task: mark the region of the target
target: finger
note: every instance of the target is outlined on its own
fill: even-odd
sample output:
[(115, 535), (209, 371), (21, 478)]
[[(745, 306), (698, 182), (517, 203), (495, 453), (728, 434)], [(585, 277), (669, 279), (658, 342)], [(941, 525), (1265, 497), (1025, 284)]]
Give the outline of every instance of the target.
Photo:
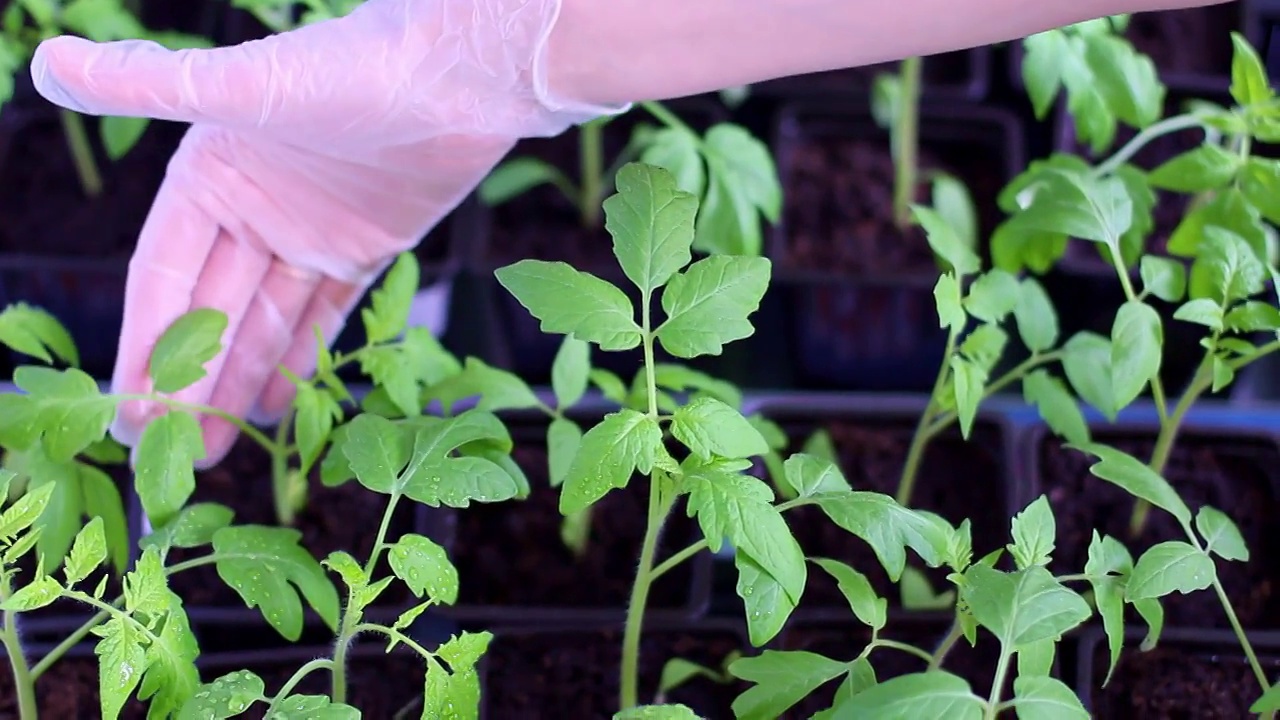
[[(318, 348), (314, 328), (318, 326), (327, 346), (332, 344), (345, 325), (347, 318), (361, 298), (366, 286), (362, 284), (351, 284), (327, 278), (319, 285), (306, 310), (294, 329), (290, 347), (280, 363), (300, 377), (306, 378), (314, 373)], [(266, 424), (278, 422), (292, 402), (296, 392), (294, 385), (282, 374), (276, 374), (258, 399), (251, 416), (255, 422)]]
[[(119, 394), (149, 394), (152, 388), (149, 372), (149, 360), (156, 341), (170, 324), (189, 309), (194, 288), (218, 235), (218, 227), (214, 219), (177, 189), (171, 177), (162, 183), (129, 264), (125, 293), (123, 319), (111, 392)], [(149, 403), (130, 401), (119, 404), (110, 432), (116, 440), (130, 447), (136, 443), (147, 420), (159, 411)]]
[[(255, 402), (265, 389), (291, 345), (293, 332), (320, 283), (320, 276), (298, 270), (276, 258), (256, 294), (234, 339), (230, 342), (225, 363), (209, 401), (210, 405), (239, 418), (247, 417)], [(236, 425), (221, 418), (209, 416), (202, 421), (206, 455), (199, 464), (202, 469), (218, 463), (231, 448), (239, 433)]]

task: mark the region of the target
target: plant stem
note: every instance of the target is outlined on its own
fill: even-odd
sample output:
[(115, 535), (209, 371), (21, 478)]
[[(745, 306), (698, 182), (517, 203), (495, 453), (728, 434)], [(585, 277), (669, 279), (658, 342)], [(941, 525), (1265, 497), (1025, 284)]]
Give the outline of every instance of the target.
[(996, 720), (1000, 710), (999, 698), (1004, 685), (1012, 655), (1008, 648), (1002, 645), (1001, 653), (984, 715), (984, 720)]
[(83, 189), (86, 195), (94, 198), (101, 193), (103, 184), (84, 125), (82, 116), (72, 110), (60, 109), (60, 119), (66, 140)]
[(649, 575), (650, 582), (656, 581), (661, 576), (708, 547), (708, 542), (705, 538), (694, 543), (673, 555), (653, 569)]
[(913, 655), (921, 659), (931, 662), (933, 658), (932, 654), (908, 644), (892, 640), (884, 639), (878, 639), (874, 641), (874, 646), (895, 649)]
[(899, 229), (905, 230), (913, 223), (909, 206), (914, 201), (918, 174), (918, 145), (919, 105), (923, 59), (915, 55), (902, 60), (900, 66), (900, 89), (899, 104), (893, 136), (896, 170), (895, 175), (894, 208), (895, 219)]
[(1270, 684), (1250, 643), (1246, 632), (1241, 625), (1228, 597), (1215, 571), (1212, 585), (1248, 660), (1249, 664), (1264, 692), (1270, 688)]
[(326, 658), (318, 658), (310, 661), (298, 669), (289, 679), (271, 702), (266, 713), (266, 717), (271, 717), (281, 701), (288, 698), (290, 693), (305, 677), (313, 672), (327, 668), (332, 671), (333, 662)]
[(652, 101), (640, 102), (640, 106), (665, 125), (673, 129), (681, 130), (690, 134), (696, 139), (700, 139), (697, 133), (677, 116), (660, 103)]
[(275, 450), (272, 454), (272, 474), (273, 494), (277, 519), (282, 526), (291, 526), (294, 520), (295, 514), (291, 494), (288, 467), (288, 456), (284, 449), (287, 445), (289, 430), (293, 420), (294, 408), (290, 406), (276, 429), (275, 444)]
[[(23, 720), (36, 720), (38, 713), (35, 692), (35, 678), (31, 673), (17, 630), (17, 612), (6, 610), (3, 614), (3, 627), (0, 636), (9, 659), (14, 682), (18, 698), (19, 717)], [(7, 602), (11, 596), (10, 581), (6, 576), (0, 583), (0, 602)]]
[[(1176, 440), (1183, 419), (1192, 406), (1212, 383), (1212, 353), (1209, 351), (1193, 379), (1171, 414), (1162, 421), (1151, 459), (1148, 465), (1156, 474), (1162, 474)], [(1138, 498), (1131, 516), (1128, 531), (1131, 539), (1138, 537), (1144, 529), (1151, 507), (1150, 502)]]
[(963, 635), (963, 630), (958, 614), (948, 633), (933, 654), (927, 669), (931, 671), (941, 669), (946, 657), (958, 641)]
[[(1061, 352), (1054, 352), (1037, 354), (1026, 360), (995, 381), (985, 387), (982, 400), (987, 399), (1001, 391), (1006, 387), (1022, 379), (1032, 370), (1059, 360), (1062, 356)], [(939, 415), (926, 431), (931, 439), (957, 419), (956, 411), (951, 410)]]
[(1155, 123), (1141, 131), (1112, 156), (1094, 169), (1094, 174), (1099, 177), (1105, 176), (1113, 172), (1133, 157), (1152, 141), (1164, 135), (1184, 130), (1203, 126), (1203, 122), (1197, 114), (1187, 113), (1170, 117)]
[(70, 649), (76, 645), (91, 632), (93, 628), (107, 620), (111, 615), (105, 611), (100, 611), (89, 620), (65, 638), (39, 661), (31, 670), (32, 683), (36, 680), (66, 653)]
[(920, 463), (929, 438), (928, 429), (937, 401), (936, 399), (944, 386), (950, 367), (949, 361), (955, 350), (959, 331), (953, 328), (949, 333), (941, 365), (926, 406), (917, 423), (899, 481), (896, 502), (905, 507), (909, 505)]
[(352, 631), (353, 636), (368, 632), (378, 633), (403, 644), (416, 652), (424, 659), (431, 659), (433, 655), (413, 639), (392, 628), (372, 623), (363, 623), (355, 627)]
[(261, 431), (250, 424), (240, 417), (214, 407), (180, 402), (168, 397), (156, 394), (122, 394), (111, 396), (119, 402), (135, 401), (160, 404), (172, 410), (177, 410), (199, 415), (209, 415), (226, 421), (236, 426), (239, 431), (256, 442), (261, 447), (269, 453), (275, 454), (278, 449), (274, 441)]
[(603, 122), (599, 118), (579, 126), (580, 179), (580, 188), (579, 207), (583, 228), (594, 229), (600, 226), (601, 202), (603, 193), (602, 180), (604, 166), (603, 157)]

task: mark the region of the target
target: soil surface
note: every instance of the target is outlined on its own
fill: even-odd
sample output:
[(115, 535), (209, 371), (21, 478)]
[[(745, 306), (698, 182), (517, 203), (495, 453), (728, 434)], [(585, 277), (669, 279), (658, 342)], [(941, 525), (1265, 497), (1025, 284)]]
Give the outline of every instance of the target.
[[(583, 632), (497, 635), (486, 655), (488, 666), (485, 700), (487, 717), (515, 720), (610, 718), (617, 710), (622, 629)], [(663, 666), (671, 659), (682, 658), (718, 671), (729, 653), (755, 654), (743, 638), (736, 633), (725, 631), (649, 631), (641, 640), (639, 678), (640, 702), (654, 703)], [(750, 686), (746, 683), (718, 684), (701, 676), (671, 691), (662, 702), (684, 704), (705, 720), (733, 720), (732, 701)]]
[[(808, 651), (839, 661), (851, 661), (859, 655), (871, 639), (869, 630), (865, 626), (848, 623), (827, 627), (801, 626), (784, 631), (780, 649), (790, 651)], [(972, 647), (963, 639), (955, 644), (948, 653), (942, 669), (962, 677), (969, 682), (973, 692), (983, 697), (988, 697), (999, 658), (999, 645), (989, 633), (980, 630), (978, 644)], [(926, 671), (928, 663), (919, 657), (892, 648), (876, 648), (869, 657), (879, 683), (903, 675)], [(892, 623), (881, 634), (881, 638), (898, 641), (931, 653), (935, 651), (947, 634), (949, 627), (942, 623), (895, 628)], [(814, 714), (832, 706), (837, 688), (843, 680), (843, 675), (822, 686), (795, 706), (779, 720), (807, 720)], [(1011, 681), (1003, 697), (1011, 696)]]
[[(893, 188), (895, 169), (886, 133), (855, 137), (807, 132), (802, 126), (801, 135), (787, 153), (782, 151), (779, 170), (784, 190), (784, 236), (775, 252), (779, 265), (789, 269), (872, 276), (882, 273), (936, 273), (936, 262), (922, 230), (916, 227), (904, 233), (897, 228), (893, 216)], [(966, 182), (978, 209), (995, 207), (995, 199), (1005, 179), (992, 154), (1003, 152), (969, 139), (942, 143), (926, 134), (920, 141), (920, 178), (933, 171), (944, 171)], [(915, 200), (928, 203), (929, 184), (921, 183)]]
[[(301, 543), (320, 561), (336, 550), (347, 551), (362, 562), (369, 555), (386, 506), (386, 496), (371, 492), (353, 480), (336, 488), (327, 488), (320, 483), (314, 471), (307, 506), (296, 518), (294, 527), (302, 533)], [(277, 525), (270, 476), (270, 457), (250, 440), (242, 437), (219, 466), (197, 474), (196, 489), (191, 502), (216, 502), (230, 507), (235, 513), (235, 524)], [(185, 601), (190, 612), (200, 605), (226, 608), (245, 608), (243, 600), (220, 579), (214, 566), (202, 566), (173, 576), (171, 586)], [(387, 538), (393, 539), (413, 530), (413, 505), (404, 500), (398, 506)], [(372, 607), (384, 607), (410, 603), (414, 598), (403, 583), (393, 581)], [(191, 550), (176, 550), (171, 553), (171, 564), (188, 558), (206, 555), (211, 550), (208, 546)], [(391, 572), (384, 559), (375, 577), (383, 577)], [(337, 576), (331, 575), (342, 597), (346, 591)]]
[(1240, 9), (1237, 2), (1223, 5), (1133, 14), (1125, 34), (1139, 51), (1149, 56), (1163, 75), (1182, 74), (1229, 76), (1232, 57), (1231, 31), (1240, 31)]
[[(1280, 510), (1275, 494), (1275, 474), (1280, 468), (1280, 452), (1270, 443), (1186, 433), (1178, 440), (1164, 474), (1194, 514), (1207, 503), (1230, 516), (1238, 525), (1252, 556), (1247, 563), (1217, 560), (1218, 575), (1242, 623), (1248, 628), (1276, 628), (1280, 618), (1280, 582), (1276, 560), (1280, 555), (1280, 539), (1272, 529), (1272, 520)], [(1055, 512), (1058, 539), (1051, 569), (1057, 574), (1082, 573), (1093, 530), (1123, 541), (1136, 559), (1149, 547), (1162, 541), (1187, 539), (1171, 514), (1153, 508), (1144, 531), (1138, 539), (1129, 540), (1128, 526), (1135, 500), (1117, 486), (1093, 476), (1088, 469), (1094, 458), (1062, 447), (1058, 439), (1048, 437), (1038, 449), (1038, 466), (1043, 488)], [(1166, 626), (1230, 627), (1215, 594), (1208, 590), (1187, 595), (1175, 594), (1163, 599)], [(1155, 441), (1149, 436), (1095, 433), (1095, 441), (1117, 447), (1143, 460), (1149, 459)], [(1134, 622), (1142, 621), (1130, 610)]]
[[(1094, 653), (1092, 683), (1093, 692), (1092, 713), (1096, 720), (1234, 720), (1254, 716), (1247, 711), (1260, 695), (1259, 685), (1243, 656), (1236, 647), (1195, 650), (1164, 638), (1154, 650), (1144, 653), (1127, 643), (1110, 682), (1105, 689), (1100, 689), (1107, 673), (1109, 658), (1106, 641), (1099, 642)], [(1264, 668), (1273, 677), (1280, 663), (1262, 657)]]
[[(1003, 436), (995, 426), (977, 422), (967, 444), (960, 437), (958, 429), (938, 435), (926, 449), (909, 506), (938, 513), (955, 525), (967, 518), (971, 520), (975, 559), (1007, 542), (1003, 477)], [(837, 449), (842, 473), (855, 490), (869, 490), (895, 497), (914, 427), (914, 421), (881, 419), (862, 421), (834, 421), (823, 424)], [(810, 506), (788, 511), (786, 518), (808, 557), (828, 557), (844, 562), (867, 575), (879, 595), (886, 598), (892, 606), (900, 606), (900, 589), (891, 583), (879, 560), (868, 544), (835, 524), (818, 508)], [(828, 573), (811, 565), (801, 610), (848, 609), (848, 603)], [(928, 569), (914, 553), (908, 552), (908, 564), (926, 573), (935, 591), (950, 589), (944, 569)], [(813, 430), (796, 424), (786, 428), (794, 443), (787, 453), (798, 452)]]
[[(41, 717), (56, 718), (60, 720), (89, 720), (103, 717), (100, 702), (98, 663), (96, 658), (92, 657), (64, 657), (52, 666), (39, 680), (36, 687), (38, 709)], [(6, 659), (0, 662), (0, 717), (7, 720), (18, 718), (18, 703), (10, 664)], [(134, 698), (127, 703), (120, 715), (121, 720), (143, 720), (147, 715), (147, 709)]]
[[(649, 481), (636, 475), (624, 490), (613, 490), (593, 507), (591, 535), (584, 556), (578, 557), (560, 540), (563, 517), (558, 509), (559, 491), (549, 486), (545, 440), (519, 444), (511, 455), (527, 476), (532, 491), (528, 500), (476, 506), (460, 513), (453, 556), (460, 575), (460, 604), (622, 609), (628, 602), (645, 529)], [(652, 586), (648, 604), (650, 608), (674, 609), (689, 603), (692, 577), (691, 563), (686, 562), (661, 578)], [(660, 560), (701, 538), (696, 524), (677, 510), (668, 521), (659, 550)]]

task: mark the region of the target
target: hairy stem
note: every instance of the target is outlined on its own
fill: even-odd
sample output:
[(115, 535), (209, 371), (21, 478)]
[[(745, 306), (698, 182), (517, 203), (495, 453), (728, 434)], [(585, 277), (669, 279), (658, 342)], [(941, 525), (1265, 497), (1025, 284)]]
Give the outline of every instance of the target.
[(963, 635), (963, 629), (958, 614), (949, 631), (937, 648), (930, 659), (929, 665), (927, 669), (930, 671), (940, 669), (943, 665), (947, 656), (958, 641)]
[(1215, 571), (1212, 585), (1214, 589), (1252, 669), (1263, 691), (1267, 691), (1271, 687), (1266, 674), (1261, 665), (1247, 636)]
[(155, 394), (122, 394), (111, 396), (119, 402), (128, 402), (133, 401), (160, 404), (172, 410), (176, 410), (198, 415), (206, 415), (219, 418), (236, 426), (239, 431), (256, 442), (262, 449), (274, 455), (279, 451), (274, 441), (260, 430), (238, 416), (217, 408), (203, 405), (180, 402), (166, 396)]
[[(365, 626), (361, 624), (361, 612), (352, 610), (352, 606), (348, 605), (341, 618), (338, 635), (336, 639), (331, 671), (331, 697), (334, 703), (344, 703), (347, 690), (346, 665), (347, 655), (353, 640)], [(399, 490), (393, 490), (390, 495), (369, 558), (364, 567), (364, 576), (371, 577), (381, 555), (386, 548), (386, 538), (394, 512), (401, 497)]]
[[(3, 628), (0, 634), (5, 650), (8, 656), (18, 699), (19, 716), (21, 720), (36, 720), (38, 713), (35, 691), (35, 677), (31, 672), (18, 634), (17, 625), (18, 612), (7, 610), (3, 614)], [(10, 581), (7, 577), (0, 581), (0, 602), (7, 602), (11, 596)]]
[(62, 127), (82, 188), (87, 196), (96, 197), (102, 192), (103, 183), (81, 115), (71, 110), (61, 109), (59, 114)]
[(953, 328), (949, 333), (941, 365), (926, 406), (919, 418), (900, 477), (896, 499), (900, 505), (908, 506), (913, 492), (920, 463), (929, 439), (928, 429), (937, 403), (937, 398), (945, 384), (950, 368), (949, 361), (955, 350), (959, 331)]
[(933, 657), (930, 653), (909, 644), (887, 639), (877, 639), (872, 643), (877, 647), (881, 647), (893, 649), (915, 656), (926, 661), (932, 661)]
[[(99, 611), (93, 617), (67, 636), (38, 662), (31, 668), (31, 677), (33, 683), (46, 671), (91, 632), (93, 628), (105, 622), (111, 615), (106, 611)], [(117, 606), (123, 602), (123, 597), (115, 602), (112, 606)]]
[(688, 133), (698, 139), (698, 134), (688, 125), (677, 116), (659, 102), (651, 101), (640, 102), (640, 106), (669, 128), (680, 130)]
[(1101, 177), (1112, 173), (1131, 159), (1147, 145), (1161, 136), (1197, 127), (1203, 127), (1203, 121), (1197, 114), (1187, 113), (1170, 117), (1155, 123), (1141, 131), (1112, 156), (1094, 169), (1095, 175)]
[(583, 228), (594, 229), (600, 226), (601, 204), (604, 163), (603, 154), (603, 121), (596, 119), (579, 126), (580, 186), (579, 207)]
[(290, 428), (293, 420), (294, 410), (291, 406), (277, 427), (275, 438), (275, 450), (272, 454), (272, 476), (273, 496), (278, 523), (284, 526), (291, 526), (295, 518), (294, 504), (292, 500), (288, 464), (288, 453), (284, 451), (287, 446)]
[(314, 672), (326, 669), (332, 670), (333, 662), (326, 658), (318, 658), (310, 661), (301, 667), (291, 676), (271, 702), (266, 713), (266, 717), (271, 717), (272, 713), (276, 711), (280, 702), (288, 698), (291, 692), (301, 681)]
[(682, 563), (708, 547), (708, 543), (705, 538), (694, 543), (673, 555), (661, 563), (650, 572), (649, 577), (650, 582), (653, 582)]
[(1000, 710), (1000, 697), (1008, 671), (1012, 654), (1008, 648), (1002, 645), (1001, 653), (991, 688), (984, 715), (984, 720), (996, 720)]
[(369, 632), (381, 634), (406, 646), (413, 650), (424, 659), (429, 659), (435, 656), (411, 638), (399, 631), (393, 628), (373, 623), (363, 623), (352, 629), (353, 636)]
[(902, 60), (900, 66), (900, 87), (899, 106), (893, 131), (893, 139), (895, 159), (894, 216), (899, 229), (905, 230), (913, 223), (909, 205), (914, 201), (918, 175), (918, 163), (919, 101), (921, 88), (923, 59), (919, 55)]

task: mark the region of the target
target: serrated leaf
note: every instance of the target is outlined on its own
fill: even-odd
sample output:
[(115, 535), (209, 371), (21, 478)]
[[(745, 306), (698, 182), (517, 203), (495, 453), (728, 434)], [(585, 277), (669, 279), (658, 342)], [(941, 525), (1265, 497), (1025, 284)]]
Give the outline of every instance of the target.
[(631, 476), (638, 469), (646, 475), (652, 469), (658, 449), (662, 442), (662, 430), (650, 416), (628, 409), (624, 409), (607, 416), (584, 434), (577, 453), (565, 477), (559, 504), (561, 514), (568, 515), (579, 512), (592, 505), (612, 489), (625, 487)]
[(1242, 160), (1238, 154), (1229, 152), (1217, 144), (1206, 143), (1169, 159), (1150, 172), (1148, 180), (1152, 186), (1162, 189), (1191, 194), (1216, 189), (1224, 186), (1233, 179), (1241, 166)]
[(195, 695), (183, 705), (178, 715), (178, 720), (224, 720), (240, 715), (257, 702), (270, 700), (265, 695), (265, 685), (261, 678), (251, 671), (242, 670), (228, 673), (207, 684), (202, 685)]
[(835, 717), (875, 718), (879, 720), (918, 720), (922, 718), (946, 718), (950, 720), (979, 720), (983, 717), (984, 700), (973, 693), (967, 681), (960, 677), (943, 671), (930, 671), (894, 677), (871, 687), (843, 702), (833, 709)]
[[(339, 403), (328, 390), (318, 388), (309, 382), (296, 385), (294, 428), (300, 459), (300, 473), (305, 475), (319, 458), (325, 447), (335, 423), (342, 419), (343, 413)], [(416, 384), (413, 384), (415, 395), (412, 403), (405, 402), (410, 406), (410, 414), (417, 414)]]
[(1080, 450), (1098, 457), (1099, 461), (1090, 467), (1091, 473), (1120, 487), (1131, 494), (1169, 512), (1184, 526), (1188, 526), (1191, 520), (1190, 510), (1178, 495), (1169, 482), (1145, 464), (1123, 451), (1097, 443), (1074, 446)]
[(1100, 536), (1095, 529), (1088, 551), (1088, 558), (1085, 568), (1094, 592), (1094, 603), (1103, 622), (1104, 630), (1107, 636), (1110, 656), (1107, 676), (1104, 680), (1104, 687), (1108, 682), (1119, 660), (1124, 640), (1124, 577), (1132, 571), (1133, 561), (1127, 549), (1115, 539), (1108, 536)]
[(1146, 303), (1134, 300), (1123, 304), (1116, 314), (1111, 333), (1111, 360), (1110, 364), (1113, 398), (1115, 407), (1126, 407), (1137, 397), (1152, 379), (1157, 377), (1161, 366), (1163, 343), (1163, 330), (1158, 313)]
[(666, 351), (680, 358), (691, 358), (703, 355), (720, 355), (725, 344), (749, 337), (755, 330), (747, 318), (757, 310), (768, 285), (771, 271), (771, 263), (767, 258), (712, 256), (696, 262), (685, 271), (672, 277), (662, 294), (662, 306), (668, 317), (657, 330), (656, 335)]
[(966, 571), (967, 585), (964, 598), (977, 621), (998, 637), (1005, 646), (1015, 648), (1044, 640), (1056, 639), (1087, 620), (1091, 614), (1090, 606), (1080, 595), (1061, 584), (1043, 567), (1038, 565), (1012, 573), (998, 571), (981, 564), (976, 564)]
[(670, 427), (673, 435), (696, 455), (705, 459), (715, 456), (732, 459), (747, 458), (765, 454), (769, 449), (765, 440), (740, 412), (720, 401), (703, 396), (680, 408), (674, 413)]
[(1244, 333), (1280, 330), (1280, 309), (1268, 303), (1259, 301), (1248, 301), (1232, 309), (1223, 319), (1223, 323), (1231, 332)]
[(931, 195), (934, 210), (952, 229), (956, 236), (963, 244), (972, 249), (977, 247), (979, 227), (976, 207), (971, 194), (960, 179), (945, 173), (938, 173), (933, 178)]
[(1248, 562), (1250, 557), (1249, 549), (1239, 529), (1228, 515), (1208, 505), (1200, 507), (1195, 519), (1196, 529), (1205, 541), (1205, 551), (1214, 553), (1226, 560)]
[(24, 398), (15, 397), (13, 404), (19, 406), (19, 416), (37, 430), (30, 439), (41, 439), (44, 451), (55, 461), (67, 461), (86, 448), (102, 440), (115, 414), (116, 404), (113, 398), (103, 395), (91, 376), (75, 368), (60, 371), (42, 367), (24, 366), (14, 371), (14, 383), (28, 395)]
[(1042, 495), (1013, 517), (1012, 524), (1013, 543), (1008, 548), (1020, 570), (1035, 566), (1046, 566), (1050, 560), (1055, 547), (1056, 535), (1056, 525), (1052, 509), (1046, 496)]
[(140, 683), (146, 667), (146, 655), (142, 632), (122, 616), (115, 616), (93, 631), (102, 638), (96, 645), (95, 652), (100, 660), (99, 688), (103, 720), (116, 720), (123, 707)]
[(149, 370), (156, 392), (168, 394), (177, 392), (197, 382), (207, 374), (204, 365), (218, 355), (222, 348), (222, 336), (227, 328), (227, 316), (223, 312), (209, 308), (199, 308), (185, 313), (172, 323), (157, 340), (150, 356)]
[(784, 464), (785, 474), (783, 478), (798, 497), (810, 497), (830, 493), (849, 492), (851, 489), (848, 482), (843, 476), (835, 462), (807, 453), (797, 453), (787, 458)]
[(286, 639), (297, 641), (301, 633), (303, 621), (303, 609), (299, 593), (331, 629), (336, 628), (339, 608), (338, 593), (318, 561), (299, 545), (302, 533), (291, 528), (248, 526), (231, 526), (216, 531), (212, 539), (217, 571), (222, 580), (238, 594), (250, 608), (257, 607), (269, 624)]
[(1027, 230), (1065, 233), (1069, 236), (1104, 244), (1118, 254), (1120, 248), (1120, 239), (1133, 222), (1133, 204), (1122, 180), (1114, 177), (1096, 178), (1086, 174), (1048, 167), (1038, 175), (1033, 198), (1029, 206), (1009, 220), (1012, 226)]
[(389, 547), (388, 558), (393, 571), (410, 589), (416, 597), (428, 597), (440, 603), (451, 605), (456, 602), (459, 582), (457, 571), (441, 546), (421, 535), (407, 534)]
[(1262, 291), (1267, 272), (1257, 252), (1238, 234), (1217, 226), (1208, 226), (1202, 229), (1202, 238), (1196, 259), (1192, 266), (1190, 281), (1190, 297), (1194, 299), (1206, 298), (1222, 303), (1245, 299)]
[(776, 637), (796, 608), (798, 604), (773, 575), (766, 571), (746, 553), (734, 553), (734, 562), (738, 572), (738, 580), (736, 584), (736, 593), (743, 601), (748, 630), (749, 640), (754, 647), (761, 647)]
[(169, 412), (150, 422), (144, 430), (136, 451), (135, 485), (144, 510), (153, 526), (161, 526), (169, 522), (186, 503), (195, 489), (194, 462), (206, 455), (200, 424), (193, 416), (184, 412)]
[(933, 292), (937, 312), (939, 319), (939, 328), (949, 328), (954, 332), (958, 332), (963, 329), (967, 321), (967, 316), (963, 308), (960, 287), (956, 277), (951, 274), (942, 274), (935, 285)]
[(412, 253), (402, 252), (397, 257), (380, 284), (371, 294), (371, 306), (363, 309), (361, 315), (365, 329), (367, 342), (371, 345), (390, 341), (404, 332), (412, 306), (414, 297), (420, 286), (420, 273), (417, 260)]
[(87, 523), (77, 535), (72, 545), (64, 567), (66, 584), (69, 588), (84, 579), (107, 558), (107, 547), (102, 518), (96, 517)]
[(590, 370), (590, 345), (572, 336), (565, 336), (552, 364), (552, 385), (558, 408), (564, 410), (571, 407), (579, 401), (585, 393), (588, 385), (588, 377)]
[(333, 703), (328, 696), (320, 695), (293, 695), (279, 702), (269, 720), (359, 720), (362, 716), (358, 709), (347, 704)]
[(664, 285), (673, 275), (690, 262), (698, 202), (696, 196), (677, 188), (674, 176), (664, 168), (638, 163), (629, 163), (619, 170), (616, 177), (617, 193), (604, 201), (603, 206), (606, 217), (605, 227), (613, 238), (614, 251), (625, 274), (643, 292), (648, 293)]
[(985, 323), (1000, 323), (1009, 313), (1014, 311), (1020, 300), (1020, 286), (1017, 278), (1011, 274), (999, 269), (993, 269), (977, 277), (970, 287), (968, 296), (964, 299), (964, 305), (969, 314)]
[(1159, 598), (1176, 592), (1187, 594), (1209, 587), (1215, 575), (1215, 569), (1212, 561), (1207, 554), (1185, 542), (1177, 541), (1166, 541), (1152, 546), (1136, 562), (1126, 587), (1126, 598), (1130, 601)]
[(43, 513), (47, 507), (55, 487), (55, 483), (47, 483), (37, 487), (31, 488), (0, 514), (0, 537), (7, 540), (16, 536), (23, 531), (28, 529)]
[(837, 560), (822, 558), (816, 558), (812, 560), (837, 581), (838, 588), (845, 597), (856, 617), (863, 623), (876, 630), (883, 628), (887, 621), (887, 601), (883, 598), (879, 598), (867, 577), (850, 566)]
[(950, 358), (956, 409), (963, 437), (967, 439), (971, 430), (984, 395), (987, 373), (978, 365), (958, 355)]
[(492, 367), (478, 358), (468, 357), (462, 370), (430, 388), (427, 395), (442, 402), (446, 413), (451, 413), (455, 404), (462, 399), (479, 397), (474, 409), (489, 412), (498, 412), (504, 410), (515, 410), (539, 407), (540, 401), (526, 382), (513, 373)]
[(17, 352), (51, 363), (55, 357), (72, 366), (79, 366), (80, 360), (77, 348), (65, 326), (47, 311), (20, 302), (8, 305), (0, 314), (0, 342)]
[(423, 700), (423, 717), (445, 720), (475, 720), (479, 717), (480, 689), (479, 677), (474, 668), (468, 667), (452, 673), (447, 671), (434, 658), (427, 661), (427, 670)]
[(699, 197), (705, 192), (707, 184), (706, 169), (699, 147), (699, 138), (693, 133), (680, 128), (665, 127), (651, 133), (646, 139), (644, 149), (639, 157), (641, 162), (665, 169), (673, 175), (678, 188)]
[(571, 334), (581, 340), (594, 343), (607, 351), (627, 350), (640, 345), (642, 332), (634, 317), (634, 310), (628, 297), (614, 285), (591, 274), (579, 271), (565, 263), (533, 260), (523, 260), (495, 271), (498, 281), (538, 320), (543, 333)]
[(41, 575), (34, 578), (27, 584), (19, 588), (4, 602), (0, 604), (0, 609), (9, 612), (26, 612), (42, 608), (51, 604), (59, 598), (63, 589), (61, 585), (52, 577), (47, 575)]
[(1248, 157), (1238, 177), (1241, 191), (1250, 204), (1257, 208), (1261, 215), (1273, 224), (1280, 223), (1280, 160), (1257, 157)]
[(211, 543), (214, 535), (217, 531), (231, 524), (234, 513), (227, 507), (212, 503), (198, 503), (183, 508), (168, 524), (156, 529), (142, 540), (144, 549), (149, 546), (183, 548), (193, 548)]
[(766, 650), (758, 656), (739, 658), (729, 665), (728, 672), (734, 676), (753, 685), (734, 700), (732, 708), (735, 717), (741, 720), (773, 720), (783, 716), (787, 710), (807, 697), (819, 687), (847, 671), (847, 664), (807, 651), (788, 651)]
[(856, 491), (837, 495), (819, 495), (815, 501), (826, 515), (837, 525), (867, 542), (872, 548), (891, 579), (896, 582), (901, 576), (906, 561), (905, 548), (909, 547), (928, 564), (935, 567), (943, 562), (947, 553), (950, 539), (937, 525), (924, 516), (900, 505), (891, 498), (878, 493)]

